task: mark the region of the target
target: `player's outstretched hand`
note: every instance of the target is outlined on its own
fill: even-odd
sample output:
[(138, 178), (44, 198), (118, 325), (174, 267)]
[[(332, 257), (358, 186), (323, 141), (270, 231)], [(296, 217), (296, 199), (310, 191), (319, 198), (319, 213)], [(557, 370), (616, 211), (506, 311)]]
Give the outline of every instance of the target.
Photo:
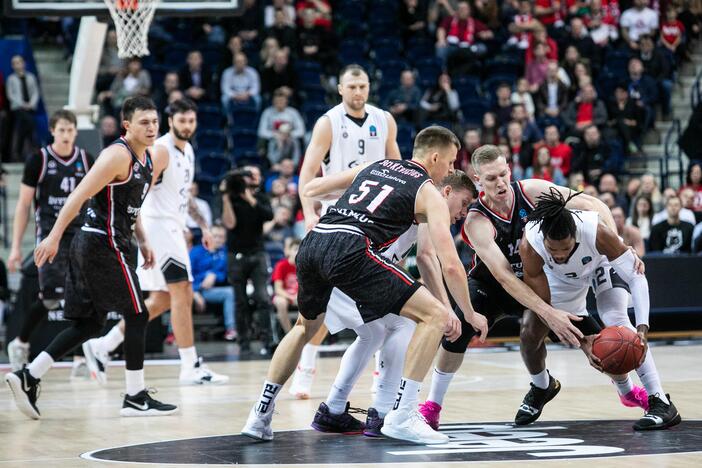
[(592, 348), (595, 338), (599, 335), (589, 335), (583, 337), (581, 341), (581, 348), (585, 354), (591, 366), (600, 372), (605, 372), (601, 366), (601, 360), (593, 353)]
[(13, 249), (10, 253), (8, 260), (8, 268), (11, 273), (18, 271), (21, 267), (22, 260), (21, 255), (21, 251), (18, 249)]
[(37, 247), (34, 252), (34, 259), (36, 264), (38, 268), (42, 267), (46, 262), (52, 263), (57, 253), (59, 245), (59, 239), (55, 239), (50, 235), (42, 241), (40, 243)]
[(461, 336), (462, 330), (462, 326), (460, 321), (456, 315), (452, 310), (448, 310), (448, 321), (446, 327), (444, 331), (444, 335), (450, 342), (454, 342)]
[(211, 252), (213, 251), (214, 241), (211, 233), (208, 229), (204, 229), (202, 232), (202, 244), (205, 248), (207, 250)]
[(574, 321), (581, 321), (583, 318), (561, 310), (555, 309), (555, 312), (545, 318), (546, 324), (558, 337), (563, 343), (568, 343), (575, 347), (580, 347), (583, 336), (582, 332), (571, 322)]
[(471, 319), (466, 321), (479, 333), (479, 342), (484, 343), (487, 337), (488, 331), (488, 323), (486, 317), (478, 312), (473, 312)]
[(139, 246), (141, 252), (144, 259), (144, 262), (142, 266), (145, 269), (149, 269), (153, 267), (155, 263), (155, 256), (153, 251), (148, 243), (149, 242), (142, 242)]

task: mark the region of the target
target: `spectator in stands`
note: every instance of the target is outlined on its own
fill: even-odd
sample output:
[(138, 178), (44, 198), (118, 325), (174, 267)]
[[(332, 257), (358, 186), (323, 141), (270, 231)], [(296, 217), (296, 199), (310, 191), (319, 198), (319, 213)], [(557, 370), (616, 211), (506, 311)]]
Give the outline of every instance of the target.
[(650, 198), (644, 195), (641, 195), (634, 198), (632, 205), (632, 212), (631, 216), (627, 218), (626, 224), (638, 228), (644, 241), (648, 241), (650, 235), (651, 223), (653, 216), (653, 206)]
[(596, 125), (589, 125), (583, 129), (583, 139), (574, 149), (573, 161), (571, 170), (584, 173), (585, 181), (590, 184), (597, 180), (603, 172), (604, 165), (611, 155), (611, 150), (608, 144), (602, 140), (600, 132)]
[(669, 119), (671, 114), (671, 96), (673, 84), (672, 75), (672, 71), (669, 58), (663, 55), (662, 51), (656, 49), (654, 41), (652, 37), (648, 35), (642, 35), (640, 38), (640, 45), (639, 56), (644, 68), (644, 74), (650, 76), (658, 84), (659, 99), (662, 109), (664, 119)]
[(151, 96), (158, 109), (158, 110), (161, 115), (160, 128), (160, 133), (164, 133), (163, 128), (167, 133), (168, 129), (168, 119), (164, 113), (165, 109), (168, 104), (168, 98), (172, 91), (180, 89), (180, 81), (178, 73), (174, 71), (169, 71), (164, 76), (162, 86), (156, 88)]
[(295, 26), (296, 14), (294, 6), (293, 6), (285, 0), (273, 0), (271, 4), (266, 6), (264, 10), (264, 26), (268, 28), (272, 27), (276, 22), (276, 14), (279, 10), (283, 12), (286, 23), (291, 26)]
[(593, 125), (600, 127), (607, 123), (607, 111), (604, 103), (598, 99), (596, 90), (592, 84), (588, 84), (583, 87), (575, 100), (569, 104), (562, 116), (563, 121), (570, 133), (576, 136), (581, 136), (584, 129)]
[(560, 169), (566, 178), (570, 173), (572, 156), (573, 152), (571, 146), (560, 141), (560, 134), (557, 125), (548, 125), (545, 129), (545, 145), (548, 149), (551, 157), (551, 164), (556, 168)]
[(552, 30), (563, 27), (564, 23), (562, 18), (561, 7), (561, 0), (535, 0), (534, 15), (539, 22), (547, 28)]
[[(272, 210), (267, 196), (259, 190), (261, 179), (260, 169), (255, 166), (244, 166), (244, 170), (248, 171), (248, 175), (243, 176), (245, 187), (241, 192), (233, 191), (234, 187), (224, 182), (220, 188), (222, 195), (222, 223), (227, 228), (228, 270), (228, 277), (234, 288), (236, 303), (236, 327), (242, 352), (249, 352), (252, 335), (251, 322), (255, 318), (263, 345), (261, 353), (265, 355), (270, 352), (271, 339), (270, 316), (272, 307), (267, 288), (269, 279), (268, 268), (268, 260), (263, 243), (263, 225), (273, 218)], [(247, 286), (250, 279), (253, 285), (253, 296), (257, 310), (251, 310), (248, 303)]]
[(297, 277), (295, 260), (299, 247), (300, 241), (295, 239), (287, 238), (285, 248), (285, 257), (280, 260), (275, 264), (272, 276), (272, 280), (274, 287), (274, 292), (273, 303), (276, 310), (278, 321), (285, 333), (289, 332), (292, 326), (288, 313), (291, 307), (297, 307), (298, 282)]
[(648, 196), (651, 200), (654, 212), (660, 211), (664, 206), (662, 195), (659, 189), (658, 184), (654, 175), (650, 173), (645, 173), (641, 178), (641, 185), (638, 194)]
[(334, 68), (336, 61), (333, 55), (332, 39), (328, 31), (322, 27), (316, 24), (316, 17), (313, 11), (309, 9), (302, 10), (302, 24), (298, 31), (298, 49), (297, 54), (300, 59), (320, 63), (328, 73), (335, 72)]
[(266, 180), (265, 185), (266, 192), (270, 192), (272, 188), (272, 183), (277, 180), (281, 180), (285, 183), (286, 189), (291, 195), (297, 195), (299, 179), (295, 172), (297, 166), (293, 159), (285, 158), (279, 161), (277, 165), (272, 168), (272, 172)]
[(96, 84), (96, 92), (101, 92), (107, 90), (117, 75), (124, 66), (124, 60), (118, 56), (117, 35), (115, 29), (109, 29), (107, 32), (98, 70), (98, 74)]
[(102, 148), (109, 146), (113, 142), (120, 137), (120, 135), (118, 123), (114, 116), (110, 115), (106, 115), (101, 118), (100, 123), (100, 132), (102, 143)]
[(534, 160), (532, 166), (526, 169), (524, 178), (530, 179), (531, 178), (540, 179), (552, 182), (557, 185), (564, 185), (568, 182), (560, 169), (552, 164), (550, 153), (548, 147), (544, 146), (540, 146), (535, 152)]
[(194, 302), (202, 308), (207, 304), (222, 304), (225, 329), (224, 339), (228, 341), (234, 341), (237, 337), (235, 317), (235, 299), (233, 287), (227, 282), (227, 270), (226, 229), (220, 225), (214, 225), (211, 230), (213, 243), (211, 252), (202, 245), (196, 245), (190, 252), (190, 258), (192, 267), (194, 298)]
[(616, 202), (614, 197), (612, 193), (609, 192), (599, 193), (598, 197), (607, 207), (611, 209), (615, 206), (616, 206)]
[(522, 140), (530, 145), (534, 145), (541, 144), (543, 139), (543, 134), (537, 125), (532, 121), (530, 121), (524, 105), (519, 104), (512, 106), (511, 120), (514, 121), (519, 122), (523, 131), (523, 135)]
[(568, 102), (568, 87), (558, 78), (559, 68), (557, 62), (551, 61), (547, 64), (546, 75), (546, 79), (540, 86), (535, 95), (538, 114), (547, 117), (555, 118), (560, 116), (561, 112), (563, 112)]
[(103, 92), (98, 95), (98, 101), (104, 103), (108, 111), (113, 114), (121, 108), (123, 102), (129, 97), (140, 95), (147, 96), (150, 94), (152, 84), (149, 72), (142, 68), (141, 60), (137, 57), (132, 57), (127, 62), (126, 66), (115, 78), (111, 85), (109, 90)]
[(428, 28), (434, 33), (440, 24), (440, 21), (449, 16), (454, 16), (456, 13), (458, 0), (431, 0), (427, 3), (429, 4), (427, 17), (428, 23)]
[(231, 111), (232, 106), (249, 104), (254, 106), (259, 110), (261, 101), (260, 90), (260, 80), (258, 72), (253, 68), (248, 65), (248, 60), (245, 54), (241, 53), (237, 53), (234, 57), (234, 65), (226, 69), (222, 74), (220, 86), (221, 86), (222, 102), (223, 108)]
[(511, 86), (507, 83), (500, 83), (496, 90), (496, 101), (492, 110), (496, 117), (498, 127), (502, 127), (508, 123), (511, 119), (512, 110), (511, 91)]
[(582, 19), (578, 17), (573, 17), (570, 22), (570, 34), (565, 38), (564, 47), (574, 46), (578, 51), (580, 56), (589, 58), (590, 60), (591, 67), (597, 70), (599, 67), (599, 54), (593, 41), (588, 32)]
[(414, 126), (418, 124), (420, 101), (422, 97), (421, 91), (416, 84), (415, 73), (411, 70), (404, 70), (400, 76), (400, 86), (389, 93), (385, 101), (384, 106), (392, 114), (396, 121), (402, 121), (410, 123)]
[(702, 163), (694, 162), (689, 165), (686, 178), (686, 185), (682, 188), (688, 188), (693, 190), (694, 194), (693, 210), (697, 212), (702, 212)]
[[(688, 208), (685, 207), (682, 198), (676, 193), (675, 189), (668, 187), (663, 192), (664, 205), (667, 205), (667, 200), (673, 197), (679, 197), (681, 202), (681, 207), (679, 213), (680, 220), (690, 223), (694, 226), (696, 223), (696, 218), (694, 212)], [(668, 217), (667, 210), (664, 209), (654, 215), (652, 219), (652, 224), (655, 225), (663, 221)]]
[(614, 98), (609, 104), (608, 111), (608, 126), (616, 136), (622, 141), (625, 152), (628, 155), (642, 154), (641, 137), (641, 127), (643, 126), (645, 117), (645, 109), (641, 103), (630, 99), (626, 84), (619, 84), (615, 87)]
[(274, 211), (273, 219), (263, 224), (263, 233), (266, 252), (270, 258), (271, 264), (275, 264), (284, 257), (284, 247), (286, 238), (294, 237), (294, 232), (292, 228), (292, 212), (288, 207), (280, 205)]
[(546, 55), (546, 45), (539, 43), (535, 47), (533, 60), (527, 63), (526, 67), (525, 76), (529, 83), (529, 88), (530, 92), (535, 93), (546, 80), (549, 61)]
[(518, 180), (524, 179), (524, 170), (532, 164), (533, 156), (533, 150), (532, 145), (525, 141), (523, 137), (524, 133), (522, 125), (519, 121), (513, 120), (507, 126), (507, 151), (504, 153), (507, 157), (508, 162), (512, 171), (513, 179)]
[(404, 0), (401, 4), (399, 10), (399, 15), (398, 19), (402, 32), (404, 42), (407, 43), (407, 40), (412, 37), (421, 37), (426, 36), (428, 32), (427, 23), (427, 2), (416, 0)]
[(232, 35), (229, 39), (227, 43), (227, 49), (230, 54), (224, 53), (220, 62), (217, 68), (218, 76), (221, 76), (222, 72), (226, 69), (230, 67), (234, 61), (234, 58), (237, 53), (244, 53), (243, 43), (244, 43), (241, 37), (237, 35)]
[(574, 46), (570, 46), (565, 49), (564, 56), (561, 63), (562, 74), (559, 69), (559, 76), (566, 86), (568, 86), (572, 93), (577, 91), (578, 83), (577, 77), (575, 75), (575, 71), (576, 65), (582, 62), (582, 60), (578, 51)]
[(622, 207), (626, 211), (628, 211), (628, 203), (627, 198), (620, 194), (617, 179), (615, 175), (610, 173), (604, 173), (600, 178), (598, 184), (598, 190), (601, 194), (604, 193), (611, 193), (614, 199), (615, 205)]
[(590, 22), (588, 26), (590, 31), (590, 37), (597, 48), (599, 48), (598, 54), (600, 57), (604, 49), (612, 44), (616, 43), (619, 38), (619, 34), (617, 24), (603, 21), (603, 15), (601, 10), (596, 10), (591, 13)]
[(9, 126), (9, 107), (6, 95), (4, 77), (2, 71), (0, 71), (0, 161), (6, 161), (7, 159), (9, 149), (8, 142), (11, 138), (8, 138)]
[(243, 0), (243, 11), (241, 15), (233, 19), (232, 31), (235, 31), (244, 43), (256, 43), (258, 39), (259, 31), (262, 31), (264, 26), (263, 17), (263, 11), (261, 7), (262, 3), (256, 0)]
[(640, 188), (641, 182), (640, 178), (634, 177), (629, 179), (627, 183), (626, 188), (624, 194), (627, 201), (627, 205), (630, 209), (626, 212), (630, 214), (632, 210), (634, 202)]
[[(269, 36), (264, 39), (259, 55), (260, 56), (259, 69), (265, 69), (272, 66), (274, 62), (275, 52), (280, 51), (280, 46), (276, 37)], [(286, 58), (288, 55), (286, 52)]]
[(485, 24), (491, 31), (497, 31), (501, 26), (499, 7), (497, 0), (474, 0), (473, 5), (474, 8), (473, 17)]
[(500, 136), (499, 127), (495, 113), (491, 112), (486, 112), (483, 116), (481, 130), (480, 128), (481, 140), (481, 144), (487, 144), (498, 145), (500, 141)]
[(467, 173), (467, 169), (471, 162), (472, 153), (481, 145), (481, 139), (480, 130), (475, 128), (468, 128), (463, 135), (463, 143), (461, 148), (458, 152), (454, 167)]
[(264, 110), (259, 120), (258, 133), (259, 138), (265, 140), (267, 145), (270, 140), (282, 136), (277, 134), (283, 123), (287, 123), (291, 127), (286, 131), (295, 139), (299, 139), (303, 137), (305, 133), (305, 124), (298, 110), (289, 106), (288, 92), (284, 88), (279, 88), (273, 93), (272, 105)]
[(460, 0), (457, 5), (455, 15), (445, 17), (442, 21), (437, 30), (436, 52), (439, 59), (453, 69), (484, 55), (488, 49), (482, 41), (493, 39), (493, 32), (481, 22), (471, 17), (471, 10), (469, 2), (465, 0)]
[(292, 125), (287, 122), (282, 122), (275, 132), (273, 137), (268, 140), (267, 147), (267, 159), (272, 168), (275, 168), (281, 160), (288, 159), (294, 162), (296, 166), (299, 162), (301, 155), (300, 139), (292, 136)]
[(452, 125), (457, 125), (460, 120), (460, 99), (457, 91), (452, 88), (450, 76), (446, 73), (441, 73), (437, 79), (436, 85), (425, 92), (420, 102), (420, 106), (424, 113), (423, 121), (430, 122), (445, 122)]
[(684, 26), (687, 39), (685, 42), (685, 53), (686, 57), (690, 57), (687, 55), (691, 50), (691, 44), (700, 38), (700, 32), (702, 29), (702, 6), (698, 0), (695, 1), (685, 0), (679, 12), (678, 18)]
[[(200, 213), (208, 226), (212, 226), (212, 221), (213, 217), (211, 208), (208, 202), (204, 199), (199, 197), (199, 185), (195, 180), (191, 184), (190, 191), (191, 197), (194, 201)], [(198, 223), (188, 214), (186, 222), (186, 227), (190, 230), (195, 233), (200, 230)]]
[(666, 20), (661, 25), (660, 30), (660, 43), (663, 48), (676, 59), (679, 64), (685, 57), (685, 48), (681, 46), (686, 32), (685, 27), (682, 22), (678, 20), (678, 16), (676, 8), (670, 4), (666, 11)]
[(212, 80), (212, 74), (203, 65), (203, 60), (202, 53), (196, 49), (188, 53), (186, 62), (186, 66), (181, 69), (178, 76), (180, 85), (187, 97), (197, 102), (209, 100), (211, 98)]
[(24, 162), (24, 155), (33, 151), (36, 145), (34, 117), (36, 113), (40, 97), (40, 90), (36, 76), (32, 73), (27, 71), (25, 61), (21, 55), (16, 55), (11, 58), (11, 64), (13, 71), (7, 78), (5, 86), (13, 123), (11, 150), (11, 160), (15, 162)]
[(284, 9), (280, 8), (275, 10), (274, 22), (272, 26), (267, 29), (266, 36), (276, 38), (282, 50), (289, 54), (295, 51), (297, 46), (297, 37), (294, 24), (289, 21), (288, 15)]
[(284, 206), (288, 208), (292, 211), (294, 206), (295, 201), (289, 191), (287, 185), (288, 185), (285, 179), (277, 178), (272, 181), (270, 186), (271, 204), (273, 210), (277, 209), (280, 206)]
[(323, 28), (328, 31), (330, 31), (332, 27), (332, 9), (328, 0), (298, 0), (295, 5), (298, 26), (302, 24), (301, 15), (301, 11), (309, 10), (313, 12), (315, 17), (314, 24)]
[(534, 121), (536, 111), (532, 95), (529, 90), (529, 81), (523, 77), (517, 80), (517, 88), (511, 95), (511, 100), (514, 105), (519, 104), (524, 106), (529, 120)]
[(666, 213), (667, 219), (652, 226), (649, 242), (649, 250), (653, 252), (662, 252), (666, 254), (670, 254), (691, 253), (692, 249), (691, 241), (694, 227), (691, 223), (681, 220), (680, 213), (682, 207), (680, 198), (677, 196), (671, 196), (666, 203)]
[(511, 47), (515, 47), (523, 50), (528, 48), (529, 44), (529, 39), (530, 33), (542, 26), (532, 14), (532, 2), (527, 0), (519, 0), (519, 11), (512, 19), (508, 26), (508, 30), (513, 35), (507, 40), (507, 45)]
[(635, 50), (639, 49), (638, 43), (640, 36), (647, 34), (653, 36), (655, 35), (659, 26), (659, 21), (658, 14), (653, 10), (647, 6), (648, 0), (634, 0), (633, 7), (626, 10), (622, 13), (620, 23), (622, 35), (623, 39), (630, 49)]
[(529, 46), (526, 52), (525, 59), (525, 63), (528, 64), (534, 59), (534, 51), (537, 44), (542, 44), (545, 48), (545, 55), (548, 61), (558, 60), (558, 46), (556, 41), (549, 37), (544, 26), (539, 25), (530, 36), (529, 41)]
[(636, 253), (639, 257), (643, 257), (645, 254), (645, 248), (644, 241), (638, 228), (630, 225), (626, 225), (626, 218), (624, 209), (620, 206), (614, 206), (611, 210), (617, 229), (618, 235), (622, 238), (625, 245), (635, 248)]
[(267, 99), (272, 98), (275, 91), (282, 87), (289, 98), (294, 98), (298, 83), (298, 78), (294, 68), (290, 63), (289, 54), (280, 48), (273, 53), (273, 60), (271, 66), (264, 67), (261, 74), (261, 86), (263, 96)]
[(568, 179), (568, 187), (575, 191), (584, 191), (587, 184), (585, 182), (584, 175), (580, 172), (571, 172)]

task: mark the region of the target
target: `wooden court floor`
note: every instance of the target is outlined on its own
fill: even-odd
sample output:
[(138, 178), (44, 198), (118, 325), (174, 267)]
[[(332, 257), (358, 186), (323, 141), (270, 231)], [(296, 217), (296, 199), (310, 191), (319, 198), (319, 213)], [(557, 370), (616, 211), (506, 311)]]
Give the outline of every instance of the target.
[[(69, 379), (70, 368), (53, 369), (43, 381), (39, 407), (44, 419), (40, 421), (28, 420), (16, 410), (9, 391), (5, 385), (0, 389), (0, 466), (72, 467), (95, 466), (146, 466), (136, 464), (99, 462), (79, 458), (83, 453), (105, 448), (179, 439), (238, 434), (260, 389), (268, 361), (237, 362), (209, 363), (212, 368), (231, 377), (229, 385), (207, 387), (182, 387), (177, 384), (178, 366), (150, 366), (146, 368), (147, 384), (159, 389), (156, 398), (180, 405), (180, 415), (159, 418), (120, 418), (119, 413), (123, 388), (123, 373), (120, 367), (109, 367), (109, 387), (100, 389), (95, 382)], [(442, 423), (511, 422), (528, 385), (528, 379), (517, 351), (470, 353), (456, 377), (445, 402)], [(590, 368), (578, 350), (555, 349), (549, 353), (549, 370), (562, 382), (563, 390), (545, 409), (540, 421), (607, 420), (637, 419), (641, 413), (639, 409), (625, 408), (619, 403), (614, 388), (605, 377)], [(654, 346), (654, 356), (666, 390), (672, 397), (684, 420), (702, 420), (700, 393), (702, 385), (702, 345)], [(629, 436), (638, 442), (667, 444), (665, 454), (589, 459), (552, 460), (533, 458), (526, 461), (506, 461), (495, 463), (452, 462), (452, 466), (464, 464), (474, 466), (588, 466), (596, 463), (598, 467), (702, 467), (702, 443), (692, 442), (695, 453), (678, 453), (682, 451), (690, 452), (689, 440), (683, 451), (676, 440), (652, 435), (646, 440), (632, 431)], [(275, 431), (307, 429), (317, 407), (326, 395), (339, 363), (339, 358), (322, 358), (320, 362), (312, 400), (297, 401), (285, 392), (278, 400), (273, 425)], [(370, 392), (371, 372), (370, 366), (352, 394), (352, 406), (367, 407), (373, 398)], [(353, 453), (354, 464), (337, 464), (333, 466), (369, 466), (368, 452), (379, 449), (371, 443), (359, 442), (363, 448)], [(416, 467), (438, 464), (425, 458), (411, 464)], [(313, 451), (307, 466), (332, 466), (315, 464)], [(359, 436), (324, 436), (328, 442), (330, 438)], [(599, 431), (600, 441), (608, 439)], [(702, 442), (702, 429), (696, 438)], [(169, 466), (156, 462), (150, 466)], [(422, 393), (426, 395), (428, 380)]]

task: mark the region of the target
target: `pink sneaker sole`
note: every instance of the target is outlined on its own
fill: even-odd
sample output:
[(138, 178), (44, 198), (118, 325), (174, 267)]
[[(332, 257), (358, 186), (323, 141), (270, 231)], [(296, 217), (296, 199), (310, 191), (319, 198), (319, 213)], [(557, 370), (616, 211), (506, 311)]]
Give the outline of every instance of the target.
[(645, 389), (639, 386), (635, 386), (630, 392), (625, 395), (620, 395), (620, 400), (623, 405), (627, 407), (639, 407), (648, 412), (648, 395)]
[(428, 425), (434, 430), (438, 430), (439, 426), (440, 414), (442, 407), (436, 403), (432, 401), (427, 401), (419, 405), (418, 409), (419, 413), (423, 416)]

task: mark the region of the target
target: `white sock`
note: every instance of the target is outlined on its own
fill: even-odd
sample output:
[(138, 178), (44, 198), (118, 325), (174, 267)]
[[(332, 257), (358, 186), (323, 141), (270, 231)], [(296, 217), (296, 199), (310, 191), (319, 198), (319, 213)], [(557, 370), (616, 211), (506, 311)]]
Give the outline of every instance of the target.
[(433, 372), (430, 390), (427, 400), (434, 402), (440, 406), (443, 405), (443, 401), (449, 385), (456, 373), (443, 372), (435, 367)]
[(103, 337), (100, 340), (105, 350), (109, 353), (115, 350), (124, 340), (124, 335), (120, 328), (118, 323)]
[(255, 408), (256, 413), (260, 414), (264, 414), (268, 412), (276, 398), (279, 392), (282, 387), (282, 385), (274, 383), (267, 381), (265, 381), (259, 398)]
[(54, 360), (51, 355), (44, 351), (42, 351), (27, 367), (30, 374), (35, 378), (40, 379), (50, 369), (54, 362)]
[(181, 368), (189, 370), (193, 368), (197, 362), (198, 358), (196, 350), (194, 346), (186, 348), (179, 348), (178, 351), (180, 356), (181, 362)]
[(649, 395), (655, 395), (657, 394), (660, 399), (667, 404), (669, 403), (661, 384), (659, 375), (652, 356), (650, 348), (643, 363), (636, 371), (644, 387), (647, 391)]
[(326, 403), (329, 408), (331, 414), (342, 414), (345, 410), (349, 395), (353, 387), (364, 370), (371, 357), (372, 347), (371, 340), (362, 338), (360, 334), (343, 355), (336, 378), (330, 390)]
[(22, 341), (18, 335), (13, 341), (16, 341), (16, 343), (24, 347), (28, 347), (30, 343)]
[(633, 390), (633, 383), (630, 377), (627, 375), (625, 379), (620, 381), (613, 379), (612, 381), (616, 387), (619, 395), (625, 395)]
[(303, 349), (299, 363), (299, 367), (303, 369), (316, 369), (316, 360), (319, 346), (311, 344), (306, 344)]
[(395, 410), (399, 409), (411, 411), (416, 410), (418, 402), (418, 397), (421, 385), (421, 382), (403, 378), (401, 381), (395, 404), (393, 408)]
[(397, 381), (388, 382), (385, 379), (379, 378), (377, 382), (377, 389), (373, 401), (372, 407), (376, 409), (380, 417), (383, 418), (393, 407), (397, 398), (398, 392), (398, 388)]
[(140, 392), (145, 389), (144, 370), (140, 369), (141, 370), (125, 370), (126, 390), (126, 394), (130, 396), (134, 396)]
[(547, 389), (549, 385), (549, 375), (547, 369), (544, 370), (537, 374), (532, 374), (531, 377), (532, 383), (538, 388), (543, 389)]

